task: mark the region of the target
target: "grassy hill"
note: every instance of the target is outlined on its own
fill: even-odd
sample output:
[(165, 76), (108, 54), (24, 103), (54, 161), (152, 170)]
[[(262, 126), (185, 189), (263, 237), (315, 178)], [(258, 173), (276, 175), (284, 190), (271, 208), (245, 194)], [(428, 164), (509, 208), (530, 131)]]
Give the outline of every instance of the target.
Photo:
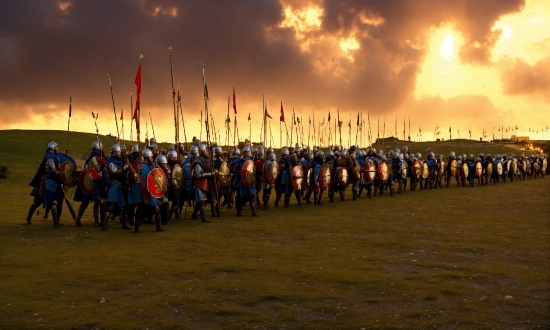
[[(24, 223), (31, 200), (27, 184), (39, 164), (48, 141), (55, 140), (65, 150), (66, 131), (0, 131), (0, 163), (9, 166), (10, 178), (0, 180), (4, 197), (0, 209), (0, 277), (0, 329), (66, 328), (83, 329), (143, 328), (158, 329), (255, 328), (259, 329), (310, 328), (320, 329), (403, 328), (475, 329), (550, 328), (550, 178), (468, 188), (452, 184), (450, 188), (409, 192), (391, 197), (385, 194), (372, 200), (351, 201), (349, 191), (346, 201), (329, 203), (326, 195), (322, 206), (304, 205), (300, 210), (293, 199), (289, 208), (273, 208), (260, 212), (260, 218), (251, 218), (249, 208), (245, 209), (243, 218), (237, 218), (235, 210), (222, 209), (222, 217), (208, 224), (186, 218), (171, 221), (162, 233), (154, 233), (154, 226), (144, 225), (140, 236), (121, 229), (117, 222), (111, 222), (109, 231), (103, 232), (93, 226), (91, 210), (86, 211), (81, 228), (74, 227), (66, 210), (62, 216), (63, 228), (54, 230), (51, 219), (42, 219), (43, 212), (33, 218), (33, 226)], [(439, 153), (520, 153), (509, 146), (471, 141), (408, 144), (410, 150), (425, 153), (430, 148)], [(94, 134), (70, 133), (69, 154), (81, 161), (87, 155), (95, 138)], [(115, 139), (101, 137), (108, 151)]]

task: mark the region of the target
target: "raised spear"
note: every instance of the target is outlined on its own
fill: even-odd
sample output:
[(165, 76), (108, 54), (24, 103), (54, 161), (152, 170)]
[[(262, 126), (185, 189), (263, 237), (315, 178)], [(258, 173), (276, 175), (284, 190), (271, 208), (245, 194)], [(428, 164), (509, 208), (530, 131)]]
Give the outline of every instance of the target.
[(120, 142), (119, 132), (118, 121), (115, 104), (113, 92), (112, 85), (109, 73), (108, 76), (108, 78), (109, 82), (111, 95), (112, 99), (113, 109), (115, 120), (117, 132), (117, 142)]

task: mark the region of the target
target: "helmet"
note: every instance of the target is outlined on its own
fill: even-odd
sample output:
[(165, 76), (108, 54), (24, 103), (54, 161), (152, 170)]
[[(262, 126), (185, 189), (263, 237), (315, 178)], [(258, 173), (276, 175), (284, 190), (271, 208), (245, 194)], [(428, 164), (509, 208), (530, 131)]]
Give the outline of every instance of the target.
[(158, 145), (155, 143), (154, 143), (150, 145), (150, 149), (153, 150), (158, 150)]
[(469, 154), (469, 158), (470, 160), (474, 160), (474, 158), (473, 154)]
[(48, 143), (47, 148), (48, 149), (54, 149), (59, 146), (58, 145), (56, 142), (52, 141)]
[(198, 148), (199, 151), (205, 151), (207, 148), (205, 144), (200, 144)]
[(298, 153), (301, 152), (301, 148), (298, 146), (294, 149), (294, 153)]
[(404, 151), (407, 152), (408, 152), (409, 148), (408, 150), (408, 146), (404, 146)]
[(369, 151), (375, 154), (376, 154), (376, 148), (372, 147), (371, 147)]
[(400, 152), (400, 149), (399, 148), (395, 148), (395, 151), (393, 151), (397, 154), (401, 153)]
[(489, 154), (486, 154), (487, 159), (488, 158), (491, 157), (491, 154), (487, 153)]
[(275, 152), (272, 150), (274, 149), (270, 147), (270, 148), (267, 149), (266, 153), (269, 154)]
[(162, 148), (160, 152), (162, 155), (166, 155), (166, 149), (164, 148)]
[(243, 153), (246, 152), (251, 152), (251, 147), (248, 145), (247, 145), (243, 147)]
[(477, 162), (481, 161), (481, 157), (478, 156), (476, 159)]
[(221, 146), (217, 146), (214, 148), (214, 152), (217, 153), (218, 153), (222, 152), (222, 148)]
[(388, 156), (393, 156), (393, 152), (391, 149), (388, 154), (390, 155)]
[(198, 148), (197, 146), (193, 146), (191, 149), (191, 154), (198, 154)]
[(484, 155), (485, 154), (481, 153), (480, 152), (479, 157), (484, 157)]
[(416, 158), (421, 158), (422, 157), (421, 153), (417, 152), (415, 155)]
[(289, 151), (288, 148), (283, 148), (282, 151), (282, 155), (289, 155)]
[(233, 156), (237, 155), (241, 155), (241, 152), (239, 148), (235, 148), (234, 150), (233, 148), (232, 154)]
[(261, 145), (258, 151), (259, 156), (260, 155), (264, 155), (265, 153), (264, 147), (262, 146)]
[(502, 157), (505, 157), (503, 158), (507, 157), (507, 154), (503, 154)]
[(344, 151), (343, 149), (340, 153), (340, 156), (347, 156), (348, 155), (348, 151), (344, 149)]
[(139, 146), (137, 143), (133, 145), (132, 148), (131, 152), (134, 153), (134, 152), (138, 152), (140, 151)]
[(151, 150), (147, 148), (145, 148), (142, 152), (142, 156), (145, 158), (149, 157), (153, 157), (153, 154)]
[(121, 152), (122, 150), (119, 144), (117, 143), (118, 144), (114, 144), (111, 148), (111, 152)]
[(102, 144), (99, 140), (95, 140), (97, 141), (94, 141), (92, 145), (92, 149), (101, 150), (102, 148)]
[(462, 155), (459, 155), (458, 158), (459, 161), (462, 161), (463, 157)]
[(462, 154), (462, 159), (464, 160), (468, 159), (467, 158), (466, 154)]
[(498, 153), (496, 156), (497, 159), (500, 159), (501, 157), (500, 153), (499, 155)]
[(170, 143), (169, 150), (171, 151), (172, 150), (176, 150), (176, 146), (173, 142), (171, 145)]
[(334, 152), (332, 150), (328, 150), (327, 155), (328, 156), (332, 157), (333, 155), (334, 157)]
[(156, 138), (152, 137), (154, 138), (150, 138), (149, 143), (150, 141), (150, 145), (156, 144), (157, 140), (156, 142)]
[(395, 159), (402, 159), (402, 157), (400, 158), (401, 153), (396, 153), (398, 152), (394, 153), (392, 158)]
[(324, 156), (324, 152), (320, 149), (316, 152), (316, 156)]
[(449, 157), (451, 158), (455, 158), (456, 156), (454, 151), (452, 151), (449, 153)]
[(269, 152), (268, 159), (271, 161), (276, 161), (276, 157), (275, 153), (271, 152), (270, 154)]
[(174, 150), (170, 150), (168, 153), (168, 157), (172, 158), (177, 157), (177, 152)]
[(435, 155), (433, 151), (431, 151), (428, 153), (428, 157), (434, 157)]
[(195, 144), (193, 145), (198, 147), (201, 143), (202, 142), (198, 139), (195, 139), (194, 143)]
[(167, 159), (166, 156), (165, 156), (161, 154), (162, 155), (158, 155), (156, 159), (157, 164), (165, 164), (167, 163)]

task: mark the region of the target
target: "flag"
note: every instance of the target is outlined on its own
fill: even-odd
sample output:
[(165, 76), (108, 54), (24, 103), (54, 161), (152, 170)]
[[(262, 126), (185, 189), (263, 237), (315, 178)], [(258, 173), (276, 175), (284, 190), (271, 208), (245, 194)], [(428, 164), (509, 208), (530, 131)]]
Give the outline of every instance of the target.
[(280, 120), (281, 122), (285, 122), (284, 112), (283, 107), (282, 101), (281, 100), (280, 114), (281, 112), (280, 116)]
[(236, 116), (237, 112), (236, 101), (235, 89), (233, 86), (233, 105), (234, 113)]
[(329, 123), (331, 119), (330, 112), (329, 110), (328, 117), (328, 118)]
[(142, 82), (141, 73), (141, 60), (136, 74), (135, 80), (136, 90), (136, 102), (134, 112), (132, 117), (135, 121), (136, 125), (136, 130), (139, 135), (140, 132), (139, 114), (140, 108), (140, 100), (142, 85), (141, 87)]
[(265, 116), (271, 119), (273, 119), (271, 115), (269, 114), (267, 110), (267, 105), (265, 108)]
[(251, 119), (250, 113), (249, 111), (248, 121), (252, 120)]

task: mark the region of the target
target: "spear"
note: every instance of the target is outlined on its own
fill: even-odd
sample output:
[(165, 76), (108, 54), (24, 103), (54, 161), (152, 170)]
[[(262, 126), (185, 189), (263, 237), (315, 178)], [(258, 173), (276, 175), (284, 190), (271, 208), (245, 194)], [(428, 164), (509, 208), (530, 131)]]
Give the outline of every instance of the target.
[(168, 47), (169, 52), (170, 64), (171, 81), (172, 89), (173, 108), (174, 116), (175, 137), (175, 144), (177, 144), (179, 139), (179, 135), (178, 133), (179, 127), (177, 119), (176, 100), (176, 93), (174, 85), (173, 67), (172, 62), (172, 46)]
[(72, 96), (70, 96), (69, 114), (68, 118), (68, 122), (67, 135), (66, 146), (65, 153), (68, 154), (68, 149), (69, 133), (70, 121), (72, 113)]
[(201, 111), (201, 118), (200, 120), (201, 124), (201, 128), (200, 133), (199, 140), (202, 140), (202, 122), (203, 124), (202, 117), (203, 117), (202, 110)]
[[(130, 140), (132, 146), (133, 144), (133, 115), (131, 118), (131, 124)], [(130, 109), (133, 109), (133, 100), (132, 93), (130, 93), (130, 102), (131, 104)]]
[(121, 118), (120, 116), (121, 124), (121, 129), (123, 137), (123, 138), (123, 142), (125, 138), (124, 137), (125, 136), (124, 133), (124, 126), (123, 113), (123, 109), (121, 106)]
[[(220, 209), (219, 211), (220, 206), (217, 186), (217, 178), (212, 176), (211, 181), (213, 190), (211, 194), (213, 199), (216, 203), (216, 208), (218, 219), (220, 216)], [(208, 101), (209, 99), (207, 86), (205, 78), (204, 62), (203, 64), (203, 79), (204, 91), (205, 113), (205, 117), (208, 122)], [(208, 123), (205, 123), (205, 126), (207, 138), (207, 146), (210, 147), (210, 128)], [(214, 158), (213, 155), (210, 159), (210, 164), (214, 169)], [(202, 117), (202, 111), (201, 113), (201, 119)]]
[(152, 117), (150, 111), (148, 112), (149, 114), (151, 123), (153, 135), (153, 137), (156, 141), (156, 138), (153, 124)]
[(99, 114), (94, 114), (94, 112), (92, 112), (92, 116), (93, 116), (96, 129), (96, 140), (99, 141), (99, 133), (97, 123), (97, 119)]
[(115, 104), (113, 92), (112, 85), (109, 73), (108, 76), (112, 100), (114, 115), (116, 124), (117, 134), (117, 140), (119, 143), (120, 139), (119, 136), (118, 119), (117, 117)]
[(185, 151), (187, 151), (188, 150), (186, 134), (185, 125), (185, 121), (183, 116), (183, 112), (181, 102), (181, 96), (178, 89), (178, 105), (180, 113), (182, 120), (182, 124), (184, 135), (184, 141)]

